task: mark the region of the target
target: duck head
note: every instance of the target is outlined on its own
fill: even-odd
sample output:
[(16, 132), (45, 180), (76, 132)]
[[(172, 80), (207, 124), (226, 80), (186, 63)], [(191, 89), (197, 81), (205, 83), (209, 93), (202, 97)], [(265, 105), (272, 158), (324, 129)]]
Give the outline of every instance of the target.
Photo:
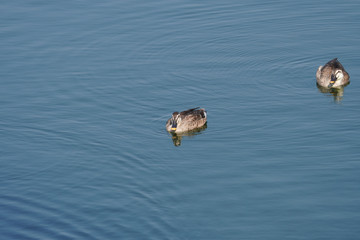
[(331, 75), (331, 79), (329, 84), (328, 87), (329, 88), (333, 87), (335, 85), (339, 85), (334, 83), (338, 82), (336, 83), (341, 83), (344, 77), (343, 71), (339, 69), (338, 69), (332, 74)]
[(171, 120), (170, 118), (171, 132), (175, 132), (177, 128), (178, 123), (180, 120), (179, 116), (180, 116), (179, 112), (174, 112), (172, 115)]

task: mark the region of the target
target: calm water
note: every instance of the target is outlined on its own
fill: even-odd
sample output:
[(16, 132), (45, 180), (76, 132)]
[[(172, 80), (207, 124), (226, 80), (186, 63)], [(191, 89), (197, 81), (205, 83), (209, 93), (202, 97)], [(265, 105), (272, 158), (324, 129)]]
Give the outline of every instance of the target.
[[(323, 2), (313, 1), (192, 1), (77, 1), (3, 1), (0, 11), (0, 80), (0, 233), (1, 239), (277, 239), (359, 239), (360, 231), (360, 59), (360, 2), (356, 0)], [(173, 139), (165, 130), (165, 123), (172, 112), (199, 106), (208, 110), (208, 126), (201, 131)], [(315, 84), (315, 73), (318, 67), (337, 56), (351, 76), (351, 84), (337, 95), (320, 91)]]

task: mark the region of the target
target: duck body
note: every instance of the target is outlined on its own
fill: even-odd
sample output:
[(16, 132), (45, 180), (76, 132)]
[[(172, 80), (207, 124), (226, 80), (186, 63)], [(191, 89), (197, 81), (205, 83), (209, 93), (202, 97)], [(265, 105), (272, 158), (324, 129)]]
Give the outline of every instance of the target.
[(173, 113), (171, 118), (169, 118), (166, 124), (166, 129), (168, 132), (177, 133), (189, 131), (193, 130), (200, 127), (204, 126), (207, 121), (207, 115), (205, 109), (199, 109), (199, 107), (195, 108), (189, 109), (188, 110), (180, 112), (175, 112)]
[(319, 66), (318, 71), (317, 69), (316, 76), (317, 84), (323, 87), (328, 88), (336, 88), (347, 85), (349, 82), (350, 77), (348, 73), (347, 73), (342, 65), (337, 59), (338, 58), (334, 58), (323, 66)]

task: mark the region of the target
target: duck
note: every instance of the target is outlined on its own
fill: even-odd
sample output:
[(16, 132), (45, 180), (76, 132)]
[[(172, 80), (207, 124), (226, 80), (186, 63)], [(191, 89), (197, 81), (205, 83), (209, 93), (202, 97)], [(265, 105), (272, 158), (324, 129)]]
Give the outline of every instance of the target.
[(347, 73), (342, 65), (338, 60), (336, 57), (328, 62), (323, 66), (319, 66), (318, 71), (317, 69), (316, 76), (317, 84), (323, 87), (328, 88), (338, 88), (347, 85), (350, 81), (349, 82), (350, 77), (348, 73)]
[(207, 120), (207, 113), (205, 109), (203, 108), (196, 107), (196, 108), (189, 109), (181, 112), (173, 112), (171, 118), (168, 119), (166, 125), (166, 129), (168, 132), (175, 133), (185, 132), (200, 128), (206, 124)]

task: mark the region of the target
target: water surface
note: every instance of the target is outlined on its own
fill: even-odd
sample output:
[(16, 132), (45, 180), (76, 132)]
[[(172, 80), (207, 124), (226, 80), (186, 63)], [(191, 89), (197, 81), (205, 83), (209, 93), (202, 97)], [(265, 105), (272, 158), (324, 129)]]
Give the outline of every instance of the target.
[[(359, 76), (360, 4), (356, 1), (331, 1), (327, 4), (311, 1), (294, 2), (282, 1), (151, 1), (79, 1), (68, 2), (26, 1), (10, 1), (3, 3), (0, 12), (0, 80), (0, 145), (0, 235), (5, 239), (358, 239), (360, 219), (360, 191)], [(208, 127), (188, 136), (181, 136), (179, 145), (165, 129), (165, 123), (173, 111), (179, 111), (198, 106), (208, 110)], [(314, 80), (317, 67), (337, 56), (351, 77), (351, 83), (336, 95), (318, 89)]]

